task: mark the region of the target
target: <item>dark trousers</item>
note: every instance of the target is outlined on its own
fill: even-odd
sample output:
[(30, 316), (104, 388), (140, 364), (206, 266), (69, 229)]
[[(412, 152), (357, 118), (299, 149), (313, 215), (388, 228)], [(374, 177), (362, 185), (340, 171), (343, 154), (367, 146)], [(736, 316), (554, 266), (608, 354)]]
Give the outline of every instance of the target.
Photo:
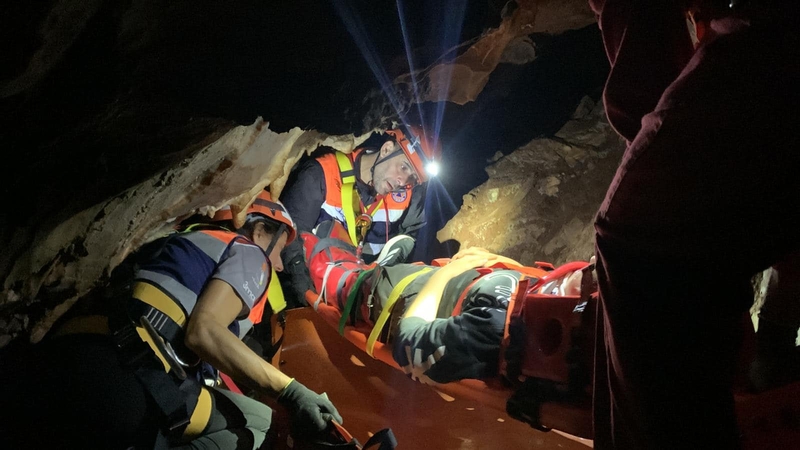
[[(5, 401), (0, 411), (0, 447), (19, 449), (60, 448), (77, 449), (101, 448), (105, 449), (152, 448), (160, 425), (160, 411), (132, 370), (125, 368), (120, 362), (116, 348), (108, 336), (96, 334), (77, 334), (56, 338), (30, 348), (25, 352), (3, 360), (0, 394)], [(262, 444), (271, 421), (271, 409), (265, 405), (247, 397), (211, 388), (211, 410), (205, 417), (206, 424), (199, 435), (173, 438), (177, 446), (182, 439), (186, 448), (213, 448), (254, 449)]]

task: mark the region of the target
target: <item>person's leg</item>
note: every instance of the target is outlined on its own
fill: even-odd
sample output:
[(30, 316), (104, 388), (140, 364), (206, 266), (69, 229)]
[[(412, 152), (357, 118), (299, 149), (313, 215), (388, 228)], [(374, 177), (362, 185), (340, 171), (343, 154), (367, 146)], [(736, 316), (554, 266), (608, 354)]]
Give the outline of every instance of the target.
[(596, 390), (602, 393), (595, 398), (596, 448), (607, 449), (737, 448), (739, 440), (731, 390), (739, 341), (741, 309), (731, 308), (729, 302), (748, 299), (748, 279), (742, 278), (736, 287), (733, 280), (715, 283), (698, 282), (690, 276), (673, 275), (666, 279), (659, 275), (672, 269), (668, 265), (646, 261), (607, 245), (602, 239), (598, 239), (598, 278), (602, 299), (600, 317), (603, 321), (604, 335), (598, 336), (601, 360), (597, 364)]
[(800, 136), (790, 124), (798, 119), (793, 96), (796, 72), (779, 69), (796, 50), (782, 45), (770, 31), (745, 29), (702, 47), (679, 79), (667, 90), (655, 111), (643, 118), (641, 131), (629, 146), (597, 216), (597, 269), (600, 293), (598, 346), (595, 391), (595, 448), (735, 448), (739, 445), (731, 391), (741, 314), (753, 300), (748, 278), (799, 245), (795, 229), (800, 215), (796, 195), (800, 188), (794, 169), (800, 163), (797, 152), (784, 151), (800, 144)]
[(236, 394), (226, 390), (203, 388), (205, 393), (201, 395), (201, 399), (208, 394), (213, 400), (213, 405), (205, 427), (195, 437), (191, 431), (185, 435), (185, 439), (192, 439), (179, 449), (224, 449), (251, 450), (259, 448), (264, 441), (272, 420), (272, 410), (264, 404), (242, 395)]

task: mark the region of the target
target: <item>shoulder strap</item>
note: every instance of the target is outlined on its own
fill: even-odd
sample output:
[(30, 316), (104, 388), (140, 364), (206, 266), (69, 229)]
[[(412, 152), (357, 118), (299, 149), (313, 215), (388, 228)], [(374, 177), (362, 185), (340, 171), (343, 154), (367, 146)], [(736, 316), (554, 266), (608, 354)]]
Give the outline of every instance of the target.
[(261, 301), (252, 307), (248, 318), (254, 325), (260, 323), (262, 320), (266, 304), (269, 303), (273, 314), (277, 313), (285, 309), (287, 305), (283, 292), (283, 291), (274, 268), (272, 267), (270, 279), (267, 289), (267, 301)]
[(358, 205), (360, 211), (360, 202), (353, 201), (358, 194), (355, 188), (356, 178), (353, 164), (348, 155), (337, 151), (335, 153), (342, 183), (342, 208), (351, 242), (355, 245), (358, 242), (356, 234), (356, 205)]

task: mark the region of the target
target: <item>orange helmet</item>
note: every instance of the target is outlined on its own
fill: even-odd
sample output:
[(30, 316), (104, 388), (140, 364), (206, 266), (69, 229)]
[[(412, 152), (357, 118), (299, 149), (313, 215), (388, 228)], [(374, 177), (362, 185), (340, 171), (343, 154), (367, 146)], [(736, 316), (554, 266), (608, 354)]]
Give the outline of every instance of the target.
[(430, 176), (435, 175), (434, 168), (436, 156), (438, 152), (438, 143), (431, 144), (426, 138), (423, 128), (408, 125), (406, 133), (398, 129), (387, 130), (386, 133), (393, 137), (400, 145), (404, 153), (413, 165), (420, 179), (420, 183), (428, 180)]
[[(270, 192), (262, 190), (247, 210), (247, 215), (257, 214), (285, 225), (288, 235), (286, 243), (287, 245), (295, 239), (297, 232), (293, 220), (283, 204), (278, 200), (272, 200)], [(215, 221), (224, 221), (233, 219), (233, 214), (229, 205), (217, 211), (212, 220)]]

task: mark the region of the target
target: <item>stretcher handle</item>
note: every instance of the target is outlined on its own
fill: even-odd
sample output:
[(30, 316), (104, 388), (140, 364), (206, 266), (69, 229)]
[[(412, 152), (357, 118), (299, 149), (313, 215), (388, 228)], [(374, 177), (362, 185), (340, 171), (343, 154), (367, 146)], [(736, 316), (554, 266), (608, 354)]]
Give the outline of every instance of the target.
[(554, 270), (549, 272), (537, 281), (534, 285), (529, 288), (529, 291), (538, 289), (551, 281), (557, 280), (573, 272), (584, 269), (590, 265), (590, 262), (580, 261), (573, 261), (560, 266)]

